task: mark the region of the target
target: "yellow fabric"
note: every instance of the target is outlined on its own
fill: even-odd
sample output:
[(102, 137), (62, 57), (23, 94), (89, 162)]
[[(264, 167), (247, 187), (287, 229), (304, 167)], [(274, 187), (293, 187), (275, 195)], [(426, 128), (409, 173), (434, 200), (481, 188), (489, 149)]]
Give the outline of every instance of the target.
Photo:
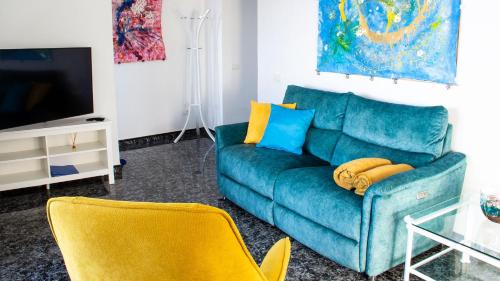
[[(246, 137), (243, 143), (250, 144), (256, 144), (260, 142), (265, 132), (269, 119), (271, 111), (271, 103), (259, 103), (251, 100), (251, 111), (249, 119), (249, 123)], [(295, 109), (297, 104), (293, 104), (279, 104), (279, 106), (290, 109)]]
[(392, 164), (390, 160), (379, 158), (362, 158), (360, 159), (354, 160), (341, 165), (336, 169), (333, 174), (333, 178), (336, 184), (341, 187), (348, 190), (352, 189), (355, 178), (358, 174), (377, 167), (385, 165)]
[(285, 279), (291, 252), (291, 244), (289, 238), (284, 238), (277, 242), (269, 251), (265, 257), (260, 267), (262, 271), (267, 278), (269, 280), (284, 281)]
[[(47, 213), (52, 232), (63, 255), (68, 272), (73, 281), (84, 280), (208, 280), (220, 281), (227, 280), (274, 280), (266, 278), (248, 251), (233, 221), (227, 213), (217, 208), (196, 204), (170, 204), (125, 202), (84, 198), (51, 198), (47, 205)], [(280, 263), (275, 270), (286, 271)]]
[(375, 168), (364, 172), (357, 175), (353, 185), (356, 188), (355, 193), (363, 196), (368, 188), (373, 184), (392, 176), (404, 172), (409, 171), (415, 169), (411, 166), (406, 164), (399, 164), (397, 165), (386, 165)]

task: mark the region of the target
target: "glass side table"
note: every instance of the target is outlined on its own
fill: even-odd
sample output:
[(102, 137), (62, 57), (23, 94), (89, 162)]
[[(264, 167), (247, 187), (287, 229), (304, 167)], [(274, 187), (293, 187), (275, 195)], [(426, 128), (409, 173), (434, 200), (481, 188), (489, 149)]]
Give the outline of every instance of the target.
[[(459, 252), (461, 256), (460, 262), (465, 266), (471, 263), (471, 257), (490, 265), (492, 275), (499, 278), (494, 280), (500, 280), (499, 267), (500, 269), (500, 225), (490, 221), (484, 216), (481, 210), (479, 200), (479, 196), (473, 200), (461, 201), (457, 198), (444, 202), (429, 209), (418, 212), (404, 218), (408, 230), (407, 247), (404, 277), (404, 281), (409, 281), (412, 274), (428, 281), (435, 280), (419, 269), (453, 251)], [(437, 242), (449, 247), (412, 265), (412, 259), (413, 243), (416, 233)], [(458, 280), (467, 280), (462, 278), (458, 278)], [(481, 271), (486, 270), (482, 267)]]

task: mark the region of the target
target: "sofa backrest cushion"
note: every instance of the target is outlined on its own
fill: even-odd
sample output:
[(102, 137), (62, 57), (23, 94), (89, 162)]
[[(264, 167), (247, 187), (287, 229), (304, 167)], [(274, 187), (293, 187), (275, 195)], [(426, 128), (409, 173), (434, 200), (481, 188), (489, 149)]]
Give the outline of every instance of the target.
[(449, 124), (447, 129), (446, 136), (444, 140), (443, 148), (443, 152), (442, 155), (449, 153), (452, 149), (452, 143), (453, 125), (451, 124)]
[(323, 160), (328, 161), (332, 160), (333, 152), (338, 140), (341, 135), (344, 122), (345, 113), (348, 101), (351, 94), (342, 94), (294, 86), (289, 86), (285, 94), (284, 103), (297, 103), (297, 110), (310, 109), (315, 109), (316, 112), (307, 136), (304, 146), (305, 151)]
[(343, 133), (356, 139), (369, 143), (397, 150), (432, 155), (436, 158), (442, 156), (448, 125), (448, 111), (443, 106), (423, 107), (395, 104), (372, 100), (352, 95), (349, 100), (346, 112), (343, 129)]
[(380, 157), (389, 159), (395, 163), (406, 163), (416, 167), (424, 166), (450, 151), (451, 147), (452, 126), (448, 124), (448, 112), (443, 106), (423, 107), (387, 103), (359, 97), (351, 93), (336, 93), (294, 86), (288, 86), (283, 103), (297, 103), (297, 109), (315, 109), (316, 113), (308, 133), (304, 147), (306, 152), (326, 161), (330, 161), (332, 165), (337, 166), (352, 160), (365, 157)]
[(414, 167), (419, 167), (424, 166), (436, 159), (432, 154), (409, 152), (407, 151), (394, 149), (366, 142), (349, 136), (343, 133), (336, 146), (331, 162), (332, 166), (339, 166), (350, 161), (362, 158), (371, 157), (388, 159), (397, 164), (403, 163), (412, 165)]

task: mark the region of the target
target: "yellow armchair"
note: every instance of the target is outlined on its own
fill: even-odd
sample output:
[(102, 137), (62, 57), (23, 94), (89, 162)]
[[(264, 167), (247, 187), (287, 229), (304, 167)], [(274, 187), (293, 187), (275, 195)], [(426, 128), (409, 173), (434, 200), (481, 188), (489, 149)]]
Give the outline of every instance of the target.
[(49, 199), (47, 206), (48, 220), (57, 243), (60, 248), (71, 280), (190, 280), (239, 281), (254, 280), (283, 281), (287, 271), (291, 247), (289, 239), (285, 238), (277, 242), (270, 250), (259, 267), (248, 251), (234, 222), (228, 214), (220, 209), (199, 204), (150, 203), (127, 202), (73, 197)]

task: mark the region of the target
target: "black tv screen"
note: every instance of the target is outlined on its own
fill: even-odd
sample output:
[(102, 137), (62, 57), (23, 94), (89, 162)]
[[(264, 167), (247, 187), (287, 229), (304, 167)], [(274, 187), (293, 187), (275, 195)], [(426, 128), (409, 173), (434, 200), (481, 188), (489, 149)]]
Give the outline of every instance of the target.
[(90, 48), (53, 48), (51, 49), (20, 49), (0, 50), (0, 130), (8, 128), (77, 116), (93, 113), (92, 66)]

